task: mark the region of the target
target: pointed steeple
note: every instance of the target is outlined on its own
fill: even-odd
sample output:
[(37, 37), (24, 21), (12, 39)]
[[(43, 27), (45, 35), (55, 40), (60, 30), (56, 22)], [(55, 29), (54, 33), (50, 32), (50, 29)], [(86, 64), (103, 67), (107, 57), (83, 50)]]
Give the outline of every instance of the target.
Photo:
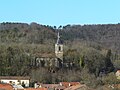
[(63, 44), (60, 38), (59, 32), (58, 31), (57, 40), (57, 41), (55, 45), (55, 51), (56, 57), (62, 60), (63, 60)]
[(61, 41), (59, 33), (58, 31), (57, 39), (57, 43), (55, 44), (62, 44), (62, 39)]

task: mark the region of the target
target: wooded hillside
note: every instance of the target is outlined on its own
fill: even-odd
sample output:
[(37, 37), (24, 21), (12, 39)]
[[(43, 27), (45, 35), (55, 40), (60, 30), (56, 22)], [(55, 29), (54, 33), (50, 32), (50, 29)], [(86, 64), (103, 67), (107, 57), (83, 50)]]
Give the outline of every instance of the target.
[[(107, 81), (103, 81), (99, 82), (98, 77), (100, 77), (106, 75), (110, 75), (111, 78), (113, 74), (110, 74), (110, 73), (120, 68), (120, 24), (92, 25), (71, 25), (61, 26), (57, 29), (56, 26), (41, 25), (42, 24), (33, 23), (29, 24), (25, 23), (15, 23), (8, 22), (4, 23), (0, 23), (0, 71), (0, 75), (4, 75), (6, 76), (10, 75), (13, 76), (18, 75), (24, 76), (28, 75), (31, 76), (33, 81), (37, 80), (41, 82), (48, 83), (54, 83), (62, 81), (83, 81), (83, 82), (91, 85), (94, 81), (95, 79), (97, 83), (98, 81), (98, 85), (109, 83), (107, 80), (107, 77), (104, 77)], [(64, 58), (65, 62), (74, 62), (74, 66), (72, 69), (71, 67), (59, 69), (53, 73), (49, 72), (50, 65), (46, 68), (44, 68), (32, 67), (30, 64), (30, 60), (34, 60), (34, 55), (37, 53), (54, 53), (54, 44), (56, 43), (57, 37), (57, 33), (59, 30), (61, 37), (64, 43)], [(66, 73), (68, 76), (70, 77), (66, 77)], [(92, 77), (93, 80), (91, 80)], [(89, 83), (87, 82), (90, 81)]]
[(1, 23), (0, 26), (0, 42), (3, 43), (13, 43), (11, 42), (18, 43), (23, 43), (27, 44), (30, 43), (40, 44), (51, 43), (55, 43), (57, 36), (56, 38), (56, 34), (57, 30), (60, 30), (60, 33), (64, 42), (68, 41), (72, 42), (73, 41), (79, 41), (79, 40), (90, 44), (95, 43), (104, 46), (105, 48), (109, 48), (115, 51), (116, 50), (120, 51), (120, 46), (119, 48), (120, 42), (120, 24), (115, 24), (91, 25), (72, 25), (60, 26), (60, 28), (56, 29), (56, 26), (41, 25), (36, 23), (26, 24), (28, 23), (12, 23), (6, 22), (8, 23)]

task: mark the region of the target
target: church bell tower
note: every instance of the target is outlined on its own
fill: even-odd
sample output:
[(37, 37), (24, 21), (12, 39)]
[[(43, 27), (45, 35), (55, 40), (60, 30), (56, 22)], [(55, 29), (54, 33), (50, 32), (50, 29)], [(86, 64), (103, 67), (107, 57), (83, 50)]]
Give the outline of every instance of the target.
[(60, 38), (59, 32), (58, 31), (57, 40), (57, 41), (55, 45), (55, 53), (56, 57), (62, 60), (63, 60), (63, 44)]

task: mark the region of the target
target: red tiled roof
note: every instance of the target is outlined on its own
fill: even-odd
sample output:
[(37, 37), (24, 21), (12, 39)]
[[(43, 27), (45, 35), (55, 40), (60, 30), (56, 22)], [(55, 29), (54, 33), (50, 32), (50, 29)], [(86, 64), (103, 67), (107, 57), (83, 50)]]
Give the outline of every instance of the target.
[(19, 80), (23, 79), (24, 80), (29, 80), (31, 78), (28, 76), (25, 77), (21, 76), (0, 76), (0, 79), (13, 79), (17, 80), (15, 79)]
[(120, 84), (115, 84), (114, 87), (116, 87), (116, 88), (120, 89)]
[(76, 90), (80, 88), (86, 87), (86, 85), (79, 85), (81, 84), (73, 86), (72, 86), (65, 89), (66, 90)]
[(58, 89), (56, 90), (61, 90), (62, 89), (63, 90), (67, 87), (63, 86), (60, 86), (60, 85), (54, 88), (56, 89), (54, 90)]
[(79, 85), (81, 83), (77, 82), (59, 82), (63, 85), (61, 86), (69, 87), (69, 85), (72, 86)]
[(58, 84), (39, 84), (43, 87), (48, 88), (54, 88), (60, 85)]
[(9, 90), (13, 90), (13, 87), (9, 84), (0, 84), (0, 89)]
[(26, 88), (23, 90), (49, 90), (46, 88)]

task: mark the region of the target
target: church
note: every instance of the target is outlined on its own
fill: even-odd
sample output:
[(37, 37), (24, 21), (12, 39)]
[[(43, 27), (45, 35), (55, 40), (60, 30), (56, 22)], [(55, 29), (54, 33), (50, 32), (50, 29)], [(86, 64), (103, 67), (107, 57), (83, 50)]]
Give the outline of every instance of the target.
[(55, 44), (55, 50), (54, 55), (50, 54), (47, 54), (43, 55), (45, 54), (36, 57), (35, 55), (35, 60), (32, 60), (31, 62), (32, 66), (43, 67), (55, 67), (59, 68), (62, 67), (63, 61), (63, 43), (60, 37), (59, 32), (58, 33), (57, 38), (57, 42)]

